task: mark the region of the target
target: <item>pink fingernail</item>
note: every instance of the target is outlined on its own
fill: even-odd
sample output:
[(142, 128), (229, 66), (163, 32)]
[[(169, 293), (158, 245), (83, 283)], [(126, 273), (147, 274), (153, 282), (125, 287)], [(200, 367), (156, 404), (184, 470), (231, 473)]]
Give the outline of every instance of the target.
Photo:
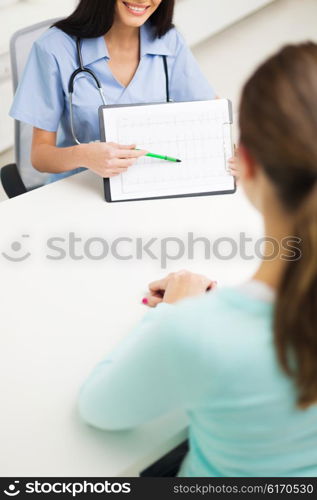
[(142, 300), (142, 304), (144, 305), (148, 305), (148, 300), (149, 299), (145, 298)]

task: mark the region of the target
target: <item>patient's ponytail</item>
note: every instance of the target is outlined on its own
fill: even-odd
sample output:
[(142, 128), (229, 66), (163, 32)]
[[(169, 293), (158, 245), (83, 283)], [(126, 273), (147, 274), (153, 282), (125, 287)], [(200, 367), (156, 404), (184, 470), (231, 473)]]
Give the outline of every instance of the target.
[(274, 337), (277, 354), (281, 367), (293, 379), (298, 391), (298, 404), (302, 409), (317, 402), (317, 45), (313, 43), (306, 43), (296, 46), (286, 47), (260, 67), (247, 83), (243, 91), (240, 113), (241, 142), (249, 151), (263, 169), (274, 185), (282, 205), (291, 214), (294, 221), (292, 237), (297, 237), (300, 242), (298, 246), (299, 256), (285, 263), (285, 270), (278, 290), (274, 321)]
[(301, 254), (298, 259), (288, 263), (279, 288), (275, 316), (275, 338), (279, 360), (285, 371), (295, 379), (298, 390), (298, 402), (300, 407), (306, 407), (317, 401), (317, 181), (315, 187), (297, 212), (294, 228), (294, 235), (301, 239), (300, 250)]

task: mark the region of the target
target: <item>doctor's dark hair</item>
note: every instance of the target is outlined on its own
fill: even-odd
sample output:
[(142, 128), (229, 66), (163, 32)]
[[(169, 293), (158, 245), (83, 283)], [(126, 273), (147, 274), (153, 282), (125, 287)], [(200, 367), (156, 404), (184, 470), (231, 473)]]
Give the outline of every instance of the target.
[[(78, 5), (74, 12), (68, 17), (57, 22), (53, 25), (69, 35), (84, 38), (93, 38), (105, 35), (111, 28), (114, 21), (116, 0), (80, 0)], [(173, 20), (175, 0), (162, 0), (160, 5), (150, 18), (149, 21), (154, 28), (154, 35), (159, 38), (166, 34), (173, 26)]]
[(317, 402), (317, 44), (309, 43), (287, 46), (261, 66), (246, 84), (244, 88), (240, 108), (241, 143), (261, 167), (274, 186), (285, 212), (290, 214), (293, 221), (293, 235), (300, 240), (298, 258), (287, 262), (277, 294), (274, 321), (274, 339), (279, 362), (283, 370), (293, 379), (298, 391), (298, 406), (305, 408)]

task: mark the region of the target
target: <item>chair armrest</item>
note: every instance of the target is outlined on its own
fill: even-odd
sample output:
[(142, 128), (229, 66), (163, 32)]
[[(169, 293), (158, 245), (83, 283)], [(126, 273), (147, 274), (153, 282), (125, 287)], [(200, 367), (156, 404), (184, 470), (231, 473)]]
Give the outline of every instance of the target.
[(0, 172), (0, 176), (2, 185), (5, 192), (9, 198), (13, 198), (27, 192), (27, 190), (23, 182), (19, 172), (16, 164), (10, 164), (1, 168)]

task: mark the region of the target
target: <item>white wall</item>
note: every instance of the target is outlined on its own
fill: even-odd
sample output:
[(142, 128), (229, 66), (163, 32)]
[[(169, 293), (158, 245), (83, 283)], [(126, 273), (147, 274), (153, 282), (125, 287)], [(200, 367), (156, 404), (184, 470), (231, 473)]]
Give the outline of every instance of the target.
[(317, 42), (317, 0), (276, 0), (274, 3), (257, 12), (218, 34), (194, 48), (194, 53), (209, 80), (215, 88), (218, 94), (232, 100), (236, 111), (237, 109), (241, 87), (253, 70), (266, 58), (287, 43), (295, 43), (309, 39)]
[(182, 0), (177, 0), (175, 18), (175, 22), (184, 35), (189, 45), (192, 46), (203, 41), (207, 38), (237, 22), (257, 10), (276, 0)]

